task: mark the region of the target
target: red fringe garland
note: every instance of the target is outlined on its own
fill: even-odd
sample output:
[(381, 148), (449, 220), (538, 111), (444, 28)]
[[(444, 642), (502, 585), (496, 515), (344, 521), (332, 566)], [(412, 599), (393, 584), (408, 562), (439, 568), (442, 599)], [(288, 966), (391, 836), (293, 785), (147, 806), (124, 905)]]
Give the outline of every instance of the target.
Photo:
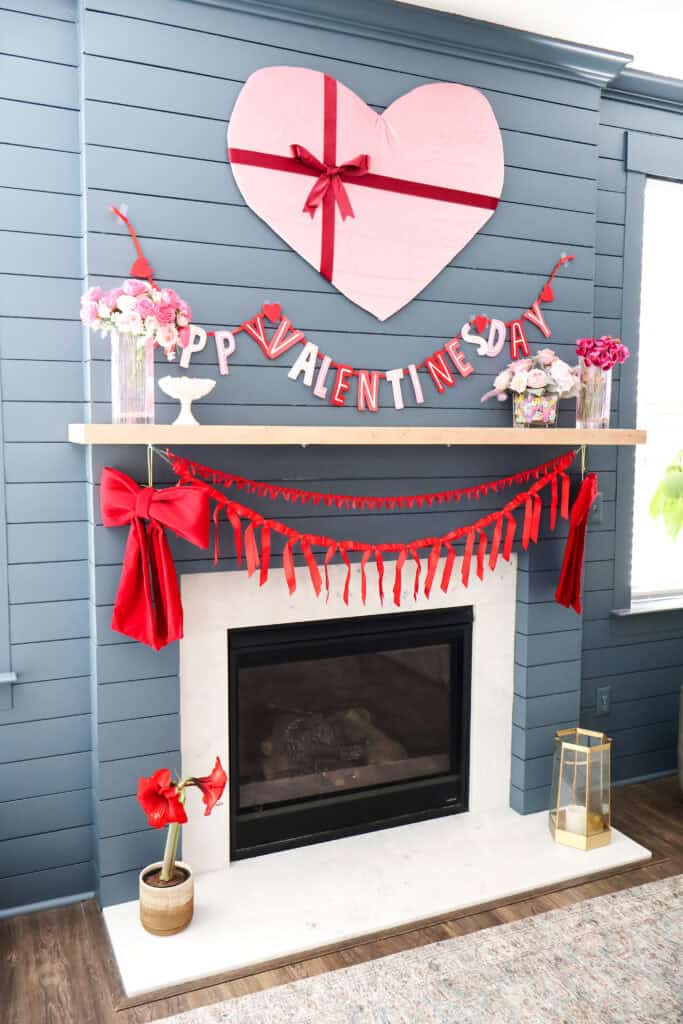
[[(258, 512), (232, 500), (195, 474), (185, 476), (184, 460), (175, 460), (174, 468), (185, 480), (207, 491), (216, 504), (212, 518), (216, 526), (223, 511), (232, 528), (236, 555), (240, 565), (244, 556), (249, 577), (260, 569), (259, 584), (263, 585), (268, 580), (273, 532), (283, 537), (282, 565), (290, 595), (295, 592), (297, 583), (294, 550), (298, 545), (307, 568), (315, 594), (320, 596), (324, 585), (326, 601), (330, 593), (329, 565), (337, 551), (346, 569), (342, 595), (345, 603), (349, 603), (352, 571), (349, 552), (360, 552), (361, 598), (364, 605), (367, 599), (367, 564), (374, 554), (380, 602), (384, 600), (384, 555), (396, 554), (392, 594), (395, 606), (401, 606), (403, 573), (409, 554), (416, 565), (411, 590), (415, 600), (420, 592), (422, 579), (421, 552), (427, 559), (422, 591), (428, 599), (431, 594), (444, 547), (445, 555), (440, 583), (443, 592), (448, 592), (457, 558), (456, 542), (464, 543), (460, 572), (461, 584), (467, 588), (471, 576), (473, 559), (477, 578), (483, 579), (487, 566), (493, 572), (500, 555), (509, 562), (518, 525), (515, 513), (523, 509), (522, 536), (521, 541), (523, 549), (539, 540), (544, 490), (549, 489), (549, 523), (551, 530), (555, 528), (558, 512), (562, 518), (568, 518), (570, 481), (566, 471), (575, 454), (571, 452), (531, 473), (544, 470), (526, 491), (518, 493), (499, 510), (438, 537), (426, 537), (407, 543), (368, 544), (349, 540), (338, 541), (323, 535), (302, 533), (277, 520), (265, 518)], [(322, 575), (312, 548), (325, 548)], [(242, 533), (242, 520), (248, 524)], [(218, 557), (217, 539), (214, 553)]]
[(351, 511), (385, 511), (418, 509), (436, 504), (455, 503), (467, 498), (477, 500), (489, 494), (542, 478), (558, 470), (563, 472), (575, 457), (575, 452), (566, 453), (538, 466), (500, 479), (463, 488), (412, 495), (373, 496), (346, 495), (330, 492), (319, 492), (262, 482), (216, 470), (183, 458), (167, 449), (166, 453), (174, 471), (185, 483), (197, 479), (226, 488), (234, 487), (249, 494), (274, 500), (281, 499), (293, 503), (320, 505)]

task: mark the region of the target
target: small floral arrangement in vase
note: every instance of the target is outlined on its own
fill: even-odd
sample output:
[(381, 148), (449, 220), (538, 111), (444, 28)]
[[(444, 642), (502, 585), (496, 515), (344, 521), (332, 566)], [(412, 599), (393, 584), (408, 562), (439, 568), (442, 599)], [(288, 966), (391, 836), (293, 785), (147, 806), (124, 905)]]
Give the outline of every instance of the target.
[(161, 348), (169, 361), (174, 360), (177, 347), (185, 347), (190, 340), (191, 307), (173, 290), (168, 288), (159, 289), (151, 281), (130, 278), (119, 287), (106, 291), (94, 286), (81, 297), (80, 318), (86, 326), (111, 339), (112, 373), (112, 422), (117, 423), (154, 423), (154, 348)]
[(149, 865), (141, 871), (139, 878), (140, 920), (146, 930), (157, 935), (171, 935), (183, 930), (192, 919), (194, 907), (194, 883), (191, 868), (184, 862), (175, 860), (181, 825), (188, 821), (185, 808), (187, 787), (197, 787), (201, 792), (205, 810), (205, 817), (209, 815), (224, 792), (227, 776), (217, 756), (214, 767), (209, 776), (188, 778), (174, 782), (169, 769), (160, 769), (148, 777), (139, 778), (137, 797), (151, 827), (159, 829), (168, 826), (164, 856), (162, 861)]
[(586, 429), (603, 429), (609, 426), (611, 396), (612, 370), (617, 363), (623, 363), (629, 356), (629, 350), (621, 341), (610, 336), (602, 336), (598, 338), (580, 338), (576, 344), (576, 351), (579, 358), (579, 372), (580, 386), (577, 394), (576, 427)]
[(494, 387), (482, 397), (481, 402), (495, 396), (500, 401), (505, 401), (510, 393), (513, 399), (513, 425), (517, 427), (548, 426), (556, 425), (559, 399), (576, 396), (578, 384), (577, 368), (572, 368), (550, 349), (544, 349), (531, 356), (512, 362), (494, 379)]

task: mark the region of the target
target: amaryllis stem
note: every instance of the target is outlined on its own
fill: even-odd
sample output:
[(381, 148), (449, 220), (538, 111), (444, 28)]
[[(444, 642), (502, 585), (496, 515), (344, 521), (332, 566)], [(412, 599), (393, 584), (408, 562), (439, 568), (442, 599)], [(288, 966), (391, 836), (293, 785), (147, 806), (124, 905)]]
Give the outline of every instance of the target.
[(161, 882), (167, 882), (171, 880), (174, 872), (176, 852), (180, 835), (180, 825), (177, 823), (171, 823), (168, 827), (167, 836), (162, 867), (160, 877)]

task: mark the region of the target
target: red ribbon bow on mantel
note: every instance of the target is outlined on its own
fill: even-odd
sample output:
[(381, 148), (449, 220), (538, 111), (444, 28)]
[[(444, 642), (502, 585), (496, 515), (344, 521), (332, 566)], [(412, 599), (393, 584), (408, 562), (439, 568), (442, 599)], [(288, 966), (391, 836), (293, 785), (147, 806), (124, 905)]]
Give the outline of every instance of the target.
[(164, 528), (168, 527), (180, 537), (203, 549), (208, 548), (210, 527), (208, 494), (193, 486), (177, 486), (161, 490), (140, 486), (127, 475), (106, 466), (101, 475), (101, 509), (103, 522), (106, 527), (130, 525), (112, 619), (112, 629), (157, 649), (183, 637), (183, 612), (175, 566)]
[(368, 173), (369, 165), (369, 158), (367, 154), (361, 154), (339, 166), (323, 163), (319, 160), (304, 147), (293, 144), (291, 148), (295, 159), (318, 173), (319, 177), (311, 189), (302, 210), (313, 217), (317, 208), (332, 188), (331, 196), (338, 207), (343, 220), (355, 217), (344, 181), (344, 177), (358, 177)]

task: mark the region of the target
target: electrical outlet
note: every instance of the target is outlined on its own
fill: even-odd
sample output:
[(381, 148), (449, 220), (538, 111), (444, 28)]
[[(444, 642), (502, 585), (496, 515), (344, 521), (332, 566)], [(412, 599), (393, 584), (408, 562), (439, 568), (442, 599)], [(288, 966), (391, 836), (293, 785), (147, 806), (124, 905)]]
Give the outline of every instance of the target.
[(596, 498), (589, 515), (590, 521), (594, 524), (601, 524), (603, 517), (603, 493), (599, 491), (596, 496)]
[(611, 685), (606, 685), (597, 688), (596, 694), (597, 700), (596, 713), (599, 715), (605, 715), (609, 714), (611, 706)]

